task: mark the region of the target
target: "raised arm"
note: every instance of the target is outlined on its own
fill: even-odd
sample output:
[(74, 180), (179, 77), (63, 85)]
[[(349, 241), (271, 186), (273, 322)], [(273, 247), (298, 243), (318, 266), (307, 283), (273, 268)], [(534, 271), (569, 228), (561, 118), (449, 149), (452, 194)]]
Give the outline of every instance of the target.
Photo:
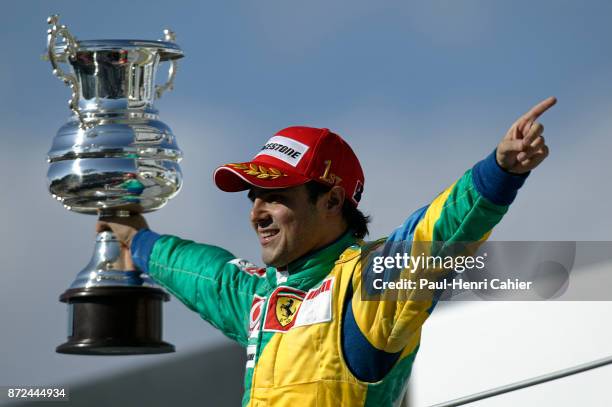
[[(389, 256), (427, 246), (432, 242), (476, 242), (485, 240), (507, 211), (531, 170), (538, 166), (549, 153), (542, 134), (544, 127), (535, 120), (557, 101), (553, 98), (548, 98), (537, 105), (515, 122), (500, 142), (494, 152), (465, 172), (459, 179), (440, 194), (428, 205), (416, 211), (386, 239), (381, 251), (384, 255)], [(411, 301), (411, 293), (403, 293), (398, 300), (364, 301), (361, 297), (362, 287), (372, 270), (358, 268), (353, 276), (353, 298), (347, 304), (345, 310), (345, 330), (343, 334), (344, 351), (349, 366), (366, 381), (380, 380), (398, 360), (413, 357), (419, 344), (421, 326), (431, 313), (436, 301), (432, 293), (430, 300)]]
[(245, 346), (248, 339), (248, 320), (253, 294), (261, 287), (266, 286), (265, 270), (236, 257), (226, 250), (212, 245), (201, 244), (167, 235), (160, 235), (150, 230), (141, 216), (132, 217), (126, 218), (113, 218), (112, 220), (98, 223), (98, 230), (111, 229), (130, 251), (134, 266), (147, 273), (159, 284), (165, 288), (188, 307), (221, 331), (227, 336)]

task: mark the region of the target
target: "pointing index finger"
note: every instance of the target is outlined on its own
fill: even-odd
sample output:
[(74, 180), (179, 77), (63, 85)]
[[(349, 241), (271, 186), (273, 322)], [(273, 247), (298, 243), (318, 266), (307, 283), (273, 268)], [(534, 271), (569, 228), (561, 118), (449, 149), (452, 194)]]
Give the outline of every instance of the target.
[(528, 121), (534, 121), (551, 107), (555, 105), (558, 100), (554, 97), (549, 97), (536, 105), (528, 112), (522, 117)]

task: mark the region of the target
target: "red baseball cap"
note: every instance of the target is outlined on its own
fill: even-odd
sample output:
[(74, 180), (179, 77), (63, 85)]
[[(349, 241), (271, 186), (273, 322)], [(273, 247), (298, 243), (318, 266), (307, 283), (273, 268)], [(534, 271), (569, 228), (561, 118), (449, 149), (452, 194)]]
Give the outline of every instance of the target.
[(293, 187), (313, 181), (332, 186), (337, 185), (343, 187), (350, 202), (357, 206), (361, 198), (364, 186), (364, 175), (358, 159), (349, 145), (338, 135), (325, 128), (321, 129), (308, 127), (296, 126), (283, 129), (269, 139), (251, 161), (239, 163), (231, 163), (218, 167), (213, 174), (215, 184), (222, 190), (228, 192), (242, 191), (254, 186), (261, 188), (272, 189)]

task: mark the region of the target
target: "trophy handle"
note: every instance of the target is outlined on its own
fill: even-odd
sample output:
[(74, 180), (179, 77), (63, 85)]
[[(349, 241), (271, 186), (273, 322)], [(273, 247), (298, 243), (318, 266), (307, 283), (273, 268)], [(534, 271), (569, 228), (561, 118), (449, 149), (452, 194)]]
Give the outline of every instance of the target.
[(66, 42), (66, 52), (70, 60), (76, 58), (77, 42), (75, 38), (69, 31), (65, 25), (59, 25), (59, 15), (55, 14), (48, 17), (47, 22), (51, 27), (47, 33), (47, 49), (48, 57), (53, 69), (53, 74), (63, 81), (67, 85), (70, 87), (72, 93), (69, 102), (69, 107), (76, 115), (80, 123), (80, 127), (85, 128), (89, 127), (85, 122), (83, 114), (78, 107), (80, 88), (76, 76), (72, 74), (65, 73), (61, 68), (55, 54), (54, 50), (56, 43), (58, 37), (62, 37)]
[[(174, 81), (178, 67), (177, 59), (169, 60), (170, 65), (167, 82), (162, 85), (155, 85), (155, 93), (157, 100), (161, 97), (165, 91), (169, 90), (173, 90), (174, 85)], [(176, 36), (174, 32), (168, 29), (164, 29), (164, 41), (169, 42), (175, 42)]]

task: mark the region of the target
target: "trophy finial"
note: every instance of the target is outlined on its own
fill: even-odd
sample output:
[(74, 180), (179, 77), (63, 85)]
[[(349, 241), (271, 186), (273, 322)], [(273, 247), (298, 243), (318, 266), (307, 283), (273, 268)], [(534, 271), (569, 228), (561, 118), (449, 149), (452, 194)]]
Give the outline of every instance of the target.
[(50, 15), (47, 19), (47, 23), (50, 25), (57, 25), (59, 21), (59, 14), (52, 14), (54, 15)]
[(163, 30), (164, 36), (164, 41), (171, 42), (175, 42), (176, 40), (176, 33), (170, 29), (165, 29)]

